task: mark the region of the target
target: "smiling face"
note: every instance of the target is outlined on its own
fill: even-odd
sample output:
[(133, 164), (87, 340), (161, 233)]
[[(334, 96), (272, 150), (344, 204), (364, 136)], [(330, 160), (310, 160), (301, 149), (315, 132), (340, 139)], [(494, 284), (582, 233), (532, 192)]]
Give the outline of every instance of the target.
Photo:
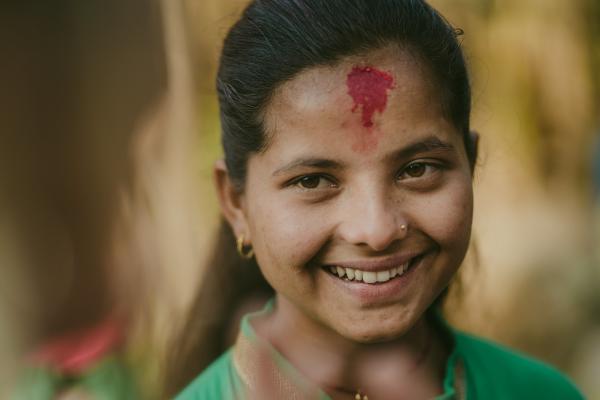
[(332, 67), (318, 67), (304, 71), (276, 91), (265, 113), (265, 124), (270, 140), (266, 151), (250, 156), (244, 192), (234, 203), (239, 204), (239, 212), (226, 213), (237, 234), (243, 233), (253, 247), (262, 272), (281, 298), (295, 309), (300, 317), (326, 327), (353, 341), (370, 342), (394, 339), (407, 332), (420, 318), (449, 282), (462, 261), (469, 243), (472, 213), (471, 171), (461, 135), (444, 116), (438, 95), (424, 69), (408, 52), (382, 50), (365, 57), (349, 59)]

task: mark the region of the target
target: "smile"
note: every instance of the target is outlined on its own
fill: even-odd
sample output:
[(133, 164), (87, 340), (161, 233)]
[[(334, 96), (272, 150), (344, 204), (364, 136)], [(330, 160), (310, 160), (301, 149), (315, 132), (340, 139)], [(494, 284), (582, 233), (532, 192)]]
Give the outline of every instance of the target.
[(327, 266), (326, 269), (333, 275), (343, 280), (371, 284), (375, 284), (387, 282), (394, 279), (402, 276), (411, 269), (418, 257), (417, 257), (397, 266), (385, 270), (375, 271), (368, 271), (354, 268), (339, 266)]

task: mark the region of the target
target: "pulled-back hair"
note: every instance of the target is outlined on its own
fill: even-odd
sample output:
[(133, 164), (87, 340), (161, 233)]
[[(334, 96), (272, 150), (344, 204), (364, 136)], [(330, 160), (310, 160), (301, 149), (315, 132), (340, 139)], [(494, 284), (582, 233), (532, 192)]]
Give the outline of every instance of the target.
[(430, 73), (438, 92), (445, 116), (463, 135), (472, 158), (469, 141), (470, 87), (463, 54), (456, 37), (457, 31), (435, 10), (422, 0), (259, 0), (251, 3), (226, 37), (221, 56), (217, 82), (222, 130), (222, 140), (227, 168), (231, 178), (242, 189), (245, 178), (247, 161), (250, 155), (265, 149), (268, 142), (263, 125), (262, 117), (276, 88), (305, 70), (315, 66), (333, 65), (348, 56), (365, 53), (392, 45), (397, 45), (412, 52)]
[[(464, 56), (457, 38), (458, 32), (435, 10), (423, 0), (256, 0), (251, 2), (226, 37), (221, 55), (217, 79), (223, 147), (228, 174), (238, 189), (243, 191), (249, 157), (268, 148), (269, 140), (264, 125), (265, 111), (276, 89), (303, 71), (317, 66), (334, 65), (346, 57), (364, 54), (390, 46), (396, 46), (413, 54), (427, 72), (438, 94), (445, 117), (462, 135), (468, 157), (473, 165), (475, 154), (469, 131), (471, 92)], [(249, 295), (258, 291), (268, 294), (271, 290), (254, 262), (246, 266), (236, 253), (233, 235), (223, 221), (208, 275), (203, 278), (182, 337), (178, 338), (169, 369), (168, 385), (171, 395), (181, 387), (225, 350), (224, 332), (235, 309)]]

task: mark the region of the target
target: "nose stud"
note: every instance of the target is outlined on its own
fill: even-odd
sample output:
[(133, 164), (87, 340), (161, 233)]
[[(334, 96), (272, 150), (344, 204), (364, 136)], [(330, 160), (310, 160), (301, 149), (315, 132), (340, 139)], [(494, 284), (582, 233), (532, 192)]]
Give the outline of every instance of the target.
[(400, 227), (400, 228), (402, 231), (406, 231), (408, 227), (407, 226), (406, 224), (402, 224)]

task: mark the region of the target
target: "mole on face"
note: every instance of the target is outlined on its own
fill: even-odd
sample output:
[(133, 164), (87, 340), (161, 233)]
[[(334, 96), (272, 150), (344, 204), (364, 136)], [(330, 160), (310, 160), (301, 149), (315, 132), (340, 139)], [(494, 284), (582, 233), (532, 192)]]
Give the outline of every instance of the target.
[[(372, 135), (369, 128), (374, 127), (373, 118), (375, 111), (382, 113), (386, 108), (388, 97), (388, 90), (392, 89), (394, 85), (394, 78), (389, 74), (370, 66), (362, 67), (355, 66), (347, 77), (348, 94), (352, 97), (354, 104), (351, 112), (356, 112), (359, 108), (362, 114), (361, 117), (362, 125), (368, 130), (364, 133)], [(378, 143), (374, 137), (362, 139), (364, 141), (358, 150), (366, 150), (375, 146)]]

